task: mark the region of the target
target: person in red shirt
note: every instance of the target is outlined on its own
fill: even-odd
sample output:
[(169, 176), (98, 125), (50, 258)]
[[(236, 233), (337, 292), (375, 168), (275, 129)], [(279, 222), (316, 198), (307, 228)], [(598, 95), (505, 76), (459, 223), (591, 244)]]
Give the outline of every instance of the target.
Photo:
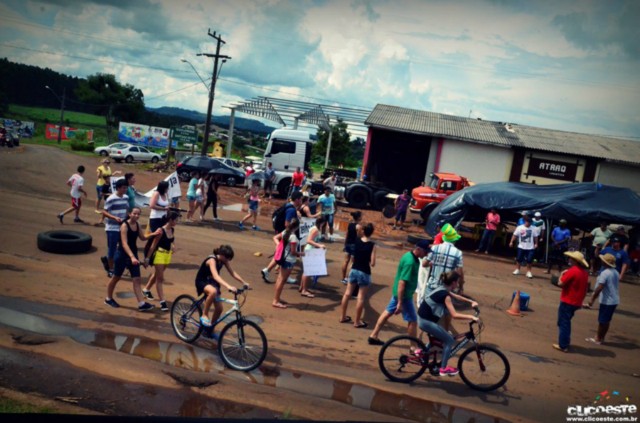
[(570, 343), (571, 329), (571, 321), (576, 311), (582, 307), (588, 288), (588, 270), (589, 266), (582, 253), (575, 251), (568, 251), (563, 254), (569, 258), (570, 268), (561, 273), (557, 285), (562, 289), (558, 311), (558, 318), (557, 323), (559, 330), (559, 340), (557, 344), (552, 344), (554, 349), (564, 352), (568, 352)]
[(478, 248), (475, 252), (483, 252), (488, 255), (489, 250), (493, 243), (493, 239), (500, 223), (500, 216), (497, 212), (495, 208), (491, 208), (485, 219), (485, 229), (481, 238)]
[(294, 192), (301, 191), (303, 183), (305, 176), (300, 167), (297, 167), (295, 172), (293, 173), (292, 180), (292, 187), (290, 191), (290, 195)]

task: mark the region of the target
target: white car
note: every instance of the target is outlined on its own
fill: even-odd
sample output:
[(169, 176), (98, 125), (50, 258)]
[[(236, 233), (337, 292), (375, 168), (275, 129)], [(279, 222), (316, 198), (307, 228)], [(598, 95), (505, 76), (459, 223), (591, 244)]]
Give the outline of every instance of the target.
[(94, 153), (98, 154), (104, 157), (109, 156), (110, 154), (118, 149), (127, 148), (131, 144), (125, 143), (115, 143), (106, 146), (98, 147), (94, 149)]
[(146, 148), (141, 146), (131, 145), (127, 144), (124, 148), (119, 148), (109, 154), (116, 162), (120, 162), (123, 160), (128, 163), (135, 161), (142, 161), (144, 162), (149, 161), (153, 163), (156, 163), (161, 160), (161, 156), (159, 154), (151, 152)]

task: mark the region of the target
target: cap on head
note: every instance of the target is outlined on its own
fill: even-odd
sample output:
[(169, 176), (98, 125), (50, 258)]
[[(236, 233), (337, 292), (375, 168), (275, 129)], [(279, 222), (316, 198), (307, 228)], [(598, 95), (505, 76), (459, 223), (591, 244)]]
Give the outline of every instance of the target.
[(559, 223), (562, 224), (567, 224), (567, 220), (563, 219), (560, 219)]
[(535, 212), (534, 217), (539, 218), (541, 217), (541, 213), (539, 212)]
[(415, 246), (425, 251), (425, 252), (429, 252), (431, 251), (430, 246), (432, 242), (433, 241), (427, 240), (419, 240), (416, 244)]

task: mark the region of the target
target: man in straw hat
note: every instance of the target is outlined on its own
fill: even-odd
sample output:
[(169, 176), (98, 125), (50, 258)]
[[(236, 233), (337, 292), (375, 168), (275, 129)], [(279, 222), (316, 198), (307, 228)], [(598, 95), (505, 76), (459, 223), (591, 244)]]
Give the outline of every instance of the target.
[(430, 246), (431, 242), (427, 240), (420, 240), (416, 244), (413, 250), (406, 253), (401, 257), (396, 274), (392, 292), (392, 297), (388, 305), (377, 320), (375, 327), (368, 339), (369, 345), (383, 345), (385, 342), (378, 338), (379, 333), (383, 326), (391, 316), (398, 314), (402, 314), (403, 319), (408, 323), (408, 334), (413, 337), (417, 337), (417, 314), (413, 302), (413, 296), (417, 288), (418, 276), (418, 272), (420, 265), (420, 259), (430, 252)]
[(557, 323), (559, 330), (559, 342), (552, 344), (553, 348), (562, 352), (568, 352), (570, 343), (571, 329), (571, 321), (576, 311), (581, 308), (588, 289), (588, 270), (589, 266), (582, 253), (575, 251), (568, 251), (563, 254), (568, 257), (570, 266), (569, 268), (561, 273), (558, 282), (558, 286), (562, 289), (558, 311), (558, 316)]
[(586, 342), (591, 342), (599, 345), (603, 343), (615, 310), (620, 301), (619, 292), (619, 274), (616, 269), (616, 258), (611, 254), (599, 255), (604, 268), (598, 277), (595, 290), (590, 301), (584, 304), (584, 308), (591, 308), (597, 297), (600, 303), (598, 318), (598, 326), (596, 336), (592, 338), (586, 338)]

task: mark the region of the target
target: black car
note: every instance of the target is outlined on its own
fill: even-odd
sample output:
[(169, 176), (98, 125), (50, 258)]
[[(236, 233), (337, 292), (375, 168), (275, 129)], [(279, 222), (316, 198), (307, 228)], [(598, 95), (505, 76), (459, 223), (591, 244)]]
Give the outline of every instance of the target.
[(219, 160), (203, 156), (189, 156), (177, 164), (176, 169), (179, 177), (181, 181), (186, 182), (190, 180), (192, 172), (199, 171), (201, 175), (210, 174), (219, 175), (222, 182), (229, 186), (233, 186), (244, 183), (245, 175), (241, 170), (229, 166)]

